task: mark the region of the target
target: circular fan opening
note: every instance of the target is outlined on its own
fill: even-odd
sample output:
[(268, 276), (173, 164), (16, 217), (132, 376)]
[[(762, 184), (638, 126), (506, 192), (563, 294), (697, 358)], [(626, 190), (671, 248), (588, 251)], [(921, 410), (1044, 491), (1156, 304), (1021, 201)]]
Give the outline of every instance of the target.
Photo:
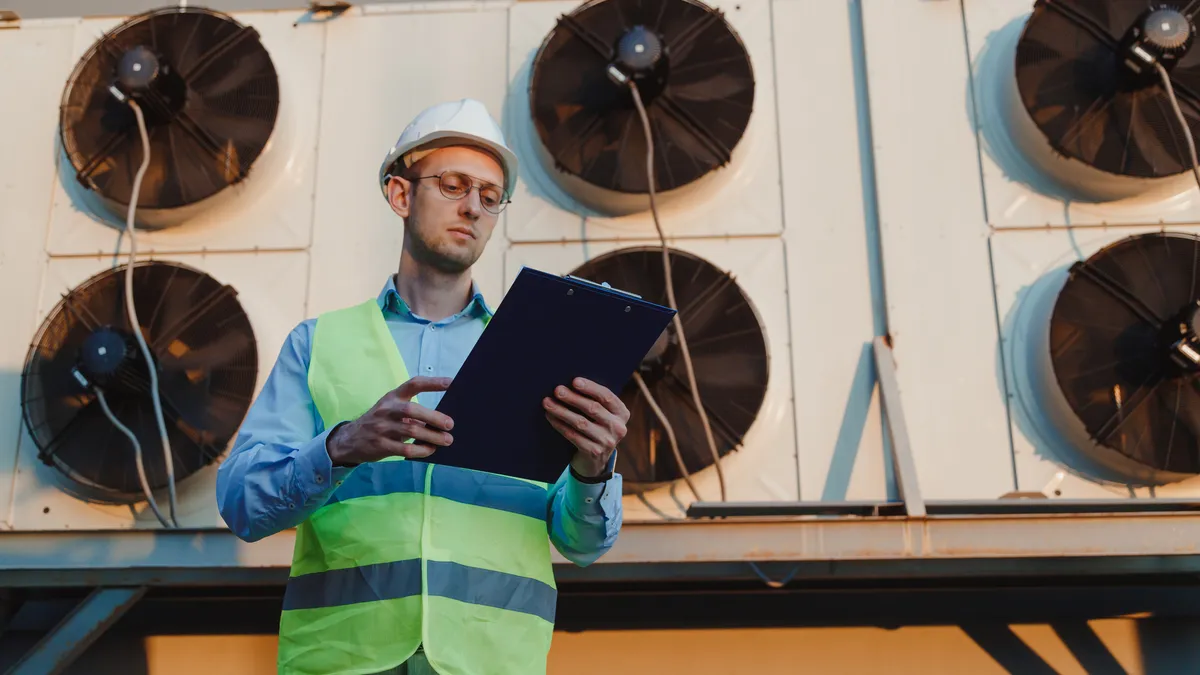
[(1154, 233), (1124, 239), (1073, 265), (1051, 311), (1048, 335), (1047, 358), (1052, 391), (1061, 405), (1047, 408), (1064, 412), (1058, 421), (1069, 440), (1097, 462), (1127, 478), (1155, 482), (1179, 480), (1200, 473), (1200, 251), (1200, 237), (1176, 233)]
[[(63, 297), (44, 322), (28, 354), (22, 374), (22, 413), (41, 460), (74, 482), (81, 496), (106, 502), (129, 503), (144, 499), (131, 442), (107, 419), (93, 387), (100, 387), (113, 414), (136, 435), (142, 448), (144, 466), (151, 490), (167, 486), (167, 474), (150, 391), (147, 365), (132, 333), (125, 306), (124, 266), (95, 275)], [(192, 268), (173, 263), (153, 262), (134, 267), (133, 290), (142, 332), (159, 370), (160, 392), (177, 483), (214, 462), (224, 452), (250, 406), (257, 380), (258, 358), (254, 333), (233, 289)]]
[(1200, 53), (1193, 49), (1195, 28), (1179, 3), (1147, 3), (1139, 1), (1075, 0), (1069, 3), (1038, 0), (1016, 44), (1012, 84), (1014, 131), (1048, 146), (1042, 151), (1030, 149), (1031, 160), (1083, 199), (1104, 201), (1164, 190), (1191, 189), (1191, 161), (1186, 138), (1153, 62), (1158, 61), (1169, 71), (1175, 93), (1193, 135), (1200, 138)]
[(196, 205), (243, 181), (264, 151), (275, 129), (281, 101), (276, 69), (256, 30), (220, 13), (205, 9), (170, 7), (135, 16), (101, 37), (79, 61), (65, 88), (60, 107), (59, 129), (62, 146), (78, 184), (99, 196), (105, 207), (123, 217), (130, 201), (134, 180), (144, 155), (134, 112), (115, 93), (134, 99), (143, 111), (149, 136), (151, 161), (142, 185), (137, 206), (140, 226), (153, 226), (155, 215)]
[[(673, 284), (700, 394), (721, 457), (739, 447), (758, 414), (766, 396), (769, 368), (766, 333), (751, 301), (732, 276), (697, 256), (673, 248), (670, 252)], [(686, 473), (693, 474), (714, 465), (712, 454), (694, 404), (676, 330), (672, 322), (638, 368), (642, 378), (673, 429)], [(619, 394), (631, 412), (627, 436), (619, 447), (617, 469), (623, 475), (626, 494), (644, 491), (684, 478), (665, 429), (633, 379)], [(654, 303), (667, 304), (661, 247), (624, 249), (595, 258), (573, 271), (574, 275), (635, 293)]]
[(649, 4), (640, 0), (593, 0), (562, 17), (543, 42), (532, 64), (529, 96), (533, 126), (540, 141), (541, 157), (556, 180), (576, 199), (603, 212), (616, 213), (648, 209), (647, 147), (643, 127), (630, 90), (621, 78), (635, 80), (655, 137), (655, 190), (665, 198), (730, 164), (750, 122), (756, 86), (749, 54), (738, 36), (720, 12), (694, 0), (666, 0)]

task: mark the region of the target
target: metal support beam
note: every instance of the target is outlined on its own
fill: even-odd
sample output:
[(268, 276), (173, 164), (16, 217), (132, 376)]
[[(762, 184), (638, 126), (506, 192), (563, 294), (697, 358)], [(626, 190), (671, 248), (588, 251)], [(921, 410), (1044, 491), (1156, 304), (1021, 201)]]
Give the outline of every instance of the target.
[(120, 619), (146, 592), (146, 587), (128, 588), (101, 588), (94, 591), (85, 599), (8, 671), (7, 675), (56, 675), (62, 672), (82, 654), (95, 640)]
[(883, 410), (892, 443), (892, 457), (898, 489), (909, 517), (922, 518), (926, 516), (926, 508), (920, 492), (916, 471), (900, 399), (900, 391), (895, 375), (895, 364), (891, 347), (883, 336), (876, 336), (873, 342), (873, 348)]

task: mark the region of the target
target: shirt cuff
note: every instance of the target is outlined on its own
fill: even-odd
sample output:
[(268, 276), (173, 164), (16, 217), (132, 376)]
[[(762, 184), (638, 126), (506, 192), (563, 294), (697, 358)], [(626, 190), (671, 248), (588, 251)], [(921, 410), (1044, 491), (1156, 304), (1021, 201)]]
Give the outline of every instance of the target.
[(338, 487), (354, 467), (334, 467), (326, 445), (328, 436), (334, 429), (330, 429), (323, 432), (304, 445), (298, 450), (294, 476), (295, 486), (304, 499), (305, 503), (316, 501), (325, 502), (332, 491)]
[(573, 476), (569, 474), (565, 486), (565, 500), (572, 512), (582, 515), (603, 515), (601, 500), (608, 488), (610, 480), (603, 483), (582, 483)]

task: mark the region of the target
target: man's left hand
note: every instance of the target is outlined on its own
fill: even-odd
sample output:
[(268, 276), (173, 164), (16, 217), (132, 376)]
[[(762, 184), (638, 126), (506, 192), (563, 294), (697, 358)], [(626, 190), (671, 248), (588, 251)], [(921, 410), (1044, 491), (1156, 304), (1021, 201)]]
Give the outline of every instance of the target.
[(571, 461), (571, 466), (581, 475), (593, 477), (604, 473), (611, 457), (617, 446), (626, 434), (630, 412), (618, 396), (605, 387), (584, 378), (576, 378), (571, 389), (565, 386), (556, 387), (553, 397), (547, 397), (542, 401), (550, 424), (578, 449)]

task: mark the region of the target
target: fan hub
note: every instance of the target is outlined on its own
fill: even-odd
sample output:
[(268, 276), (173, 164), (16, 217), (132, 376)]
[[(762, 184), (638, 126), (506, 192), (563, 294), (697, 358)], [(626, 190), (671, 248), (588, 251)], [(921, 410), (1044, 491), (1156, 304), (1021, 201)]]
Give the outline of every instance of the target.
[[(662, 39), (653, 31), (641, 25), (635, 25), (624, 33), (616, 43), (614, 65), (636, 82), (640, 96), (647, 104), (659, 96), (666, 87), (669, 68), (667, 50)], [(633, 107), (631, 96), (629, 107)]]
[(1144, 11), (1121, 39), (1119, 57), (1124, 66), (1122, 72), (1131, 77), (1134, 86), (1149, 86), (1160, 81), (1155, 63), (1161, 63), (1169, 72), (1192, 47), (1195, 31), (1189, 19), (1178, 9), (1168, 6), (1162, 6)]
[(132, 361), (131, 337), (125, 332), (106, 326), (97, 329), (85, 338), (78, 355), (78, 364), (81, 374), (92, 383), (105, 387), (114, 381), (117, 374)]
[(115, 76), (119, 87), (142, 106), (147, 126), (154, 127), (169, 124), (182, 111), (187, 100), (188, 87), (185, 81), (170, 64), (163, 60), (147, 47), (139, 45), (126, 51), (117, 63)]

